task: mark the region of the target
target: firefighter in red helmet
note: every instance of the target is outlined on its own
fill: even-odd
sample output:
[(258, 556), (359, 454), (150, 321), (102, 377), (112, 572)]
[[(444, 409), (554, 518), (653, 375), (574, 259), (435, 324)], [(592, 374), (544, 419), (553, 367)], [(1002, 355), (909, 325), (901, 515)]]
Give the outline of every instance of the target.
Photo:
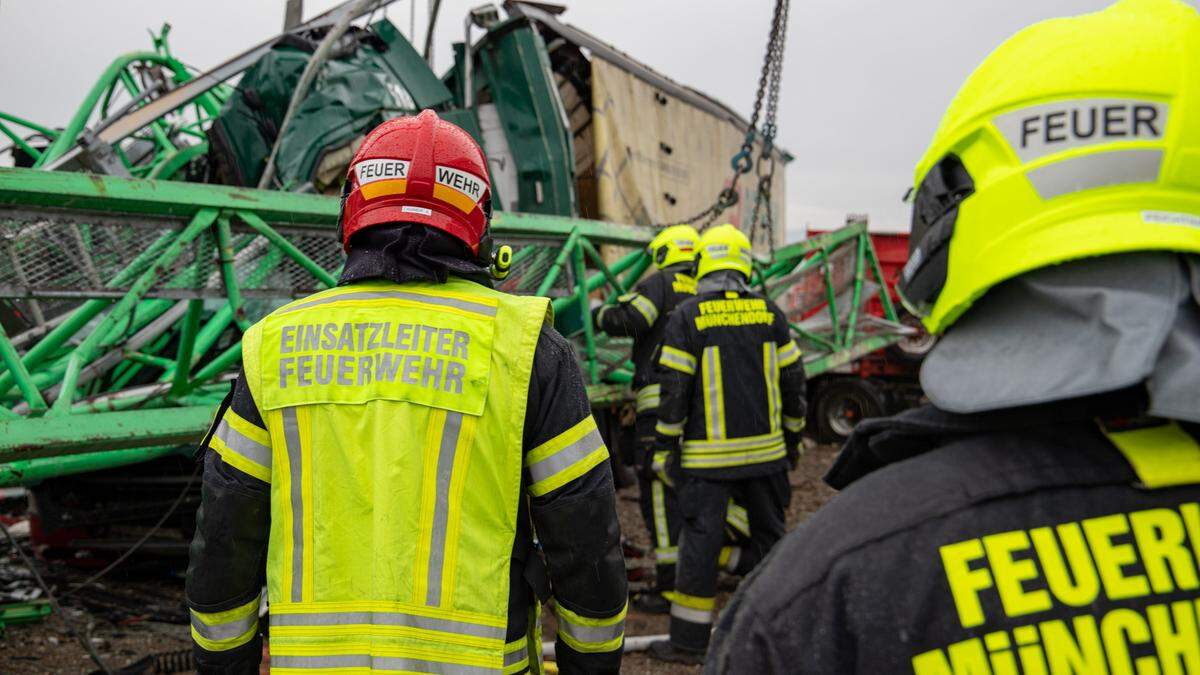
[(195, 650), (201, 672), (258, 672), (261, 649), (260, 594), (265, 581), (269, 609), (271, 666), (279, 668), (397, 670), (424, 672), (542, 672), (538, 608), (553, 594), (558, 622), (556, 658), (560, 672), (616, 673), (620, 666), (627, 592), (608, 454), (590, 412), (583, 380), (568, 343), (549, 325), (546, 299), (512, 296), (493, 290), (488, 279), (491, 197), (485, 156), (465, 131), (428, 111), (386, 122), (369, 134), (349, 166), (338, 230), (348, 257), (338, 286), (282, 306), (245, 332), (241, 372), (204, 443), (204, 489), (186, 584)]

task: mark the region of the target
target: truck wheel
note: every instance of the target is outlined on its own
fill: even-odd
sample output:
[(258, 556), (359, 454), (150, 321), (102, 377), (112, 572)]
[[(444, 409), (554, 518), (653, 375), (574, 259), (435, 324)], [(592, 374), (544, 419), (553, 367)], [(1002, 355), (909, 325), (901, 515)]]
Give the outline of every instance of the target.
[(817, 394), (813, 412), (815, 429), (817, 440), (823, 443), (844, 443), (857, 423), (865, 418), (883, 416), (886, 410), (884, 396), (876, 386), (866, 379), (856, 378), (843, 378), (830, 383), (820, 389)]
[(888, 347), (888, 355), (900, 361), (912, 364), (920, 363), (933, 348), (937, 340), (936, 336), (929, 334), (919, 319), (905, 311), (899, 318), (901, 324), (919, 330), (917, 334), (904, 337), (898, 342)]

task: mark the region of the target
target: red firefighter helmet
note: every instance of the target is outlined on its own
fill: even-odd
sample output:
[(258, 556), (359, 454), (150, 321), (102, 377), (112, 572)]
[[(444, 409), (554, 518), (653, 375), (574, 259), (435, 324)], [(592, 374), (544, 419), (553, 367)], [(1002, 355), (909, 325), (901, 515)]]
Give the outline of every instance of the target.
[(460, 239), (476, 254), (488, 224), (491, 194), (485, 154), (469, 134), (455, 124), (442, 120), (432, 110), (425, 110), (415, 117), (403, 117), (385, 121), (368, 134), (350, 165), (344, 190), (340, 224), (343, 247), (348, 249), (349, 238), (356, 232), (375, 225), (402, 222), (419, 223), (444, 231)]

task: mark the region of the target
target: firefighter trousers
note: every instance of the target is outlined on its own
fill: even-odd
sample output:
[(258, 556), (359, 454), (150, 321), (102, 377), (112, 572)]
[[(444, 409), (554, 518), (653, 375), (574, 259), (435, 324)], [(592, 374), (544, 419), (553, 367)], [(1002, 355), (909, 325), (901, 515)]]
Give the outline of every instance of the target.
[(655, 435), (656, 413), (652, 410), (638, 415), (636, 422), (638, 453), (639, 506), (654, 549), (656, 564), (656, 587), (660, 590), (669, 590), (674, 587), (679, 535), (682, 525), (678, 502), (675, 490), (664, 482), (647, 467), (651, 466)]
[[(683, 526), (680, 538), (675, 591), (672, 595), (670, 639), (677, 647), (702, 652), (707, 647), (713, 620), (719, 570), (723, 567), (744, 575), (764, 558), (785, 532), (786, 509), (790, 502), (791, 488), (786, 471), (782, 470), (766, 476), (727, 481), (709, 480), (677, 471), (676, 484)], [(727, 544), (726, 520), (731, 499), (745, 508), (750, 533), (739, 548), (731, 549)], [(728, 559), (733, 551), (738, 551), (738, 560)]]

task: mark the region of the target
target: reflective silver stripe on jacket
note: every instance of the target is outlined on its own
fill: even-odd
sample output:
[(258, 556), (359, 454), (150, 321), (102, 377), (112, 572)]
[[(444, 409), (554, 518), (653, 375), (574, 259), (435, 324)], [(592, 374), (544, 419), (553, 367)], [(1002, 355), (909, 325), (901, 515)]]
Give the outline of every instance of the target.
[(247, 616), (221, 623), (205, 624), (192, 610), (190, 619), (191, 625), (201, 637), (213, 641), (223, 641), (242, 636), (255, 627), (258, 621), (258, 613), (256, 608), (251, 610)]
[(563, 470), (568, 468), (602, 446), (603, 442), (598, 429), (593, 428), (581, 438), (559, 450), (553, 454), (528, 466), (533, 483), (538, 483), (554, 476)]
[(504, 665), (506, 668), (520, 664), (528, 659), (528, 644), (527, 639), (523, 639), (518, 647), (513, 651), (504, 653)]
[(620, 637), (624, 631), (624, 620), (619, 621), (611, 625), (598, 626), (573, 623), (569, 618), (564, 617), (561, 611), (558, 616), (558, 629), (581, 643), (596, 644), (612, 641)]
[(488, 316), (496, 316), (497, 308), (493, 306), (452, 297), (420, 294), (401, 291), (357, 291), (316, 299), (286, 308), (286, 313), (321, 305), (346, 301), (361, 300), (395, 299), (450, 307)]
[(636, 412), (640, 413), (651, 410), (657, 409), (660, 403), (661, 393), (661, 385), (656, 384), (649, 385), (638, 390), (636, 397)]
[(244, 435), (222, 418), (214, 435), (218, 438), (232, 451), (260, 465), (269, 469), (272, 464), (271, 448), (256, 441)]
[(452, 473), (455, 462), (455, 455), (462, 423), (462, 414), (457, 412), (447, 412), (445, 416), (438, 455), (436, 473), (436, 487), (426, 587), (426, 604), (432, 606), (440, 606), (447, 525), (450, 507), (450, 492)]
[(467, 636), (501, 640), (505, 637), (506, 628), (461, 621), (450, 620), (399, 612), (360, 611), (352, 612), (274, 613), (270, 615), (270, 623), (272, 627), (288, 626), (320, 626), (373, 625), (400, 626)]
[(290, 597), (293, 602), (302, 602), (302, 597), (304, 566), (303, 568), (304, 550), (303, 521), (304, 511), (302, 485), (302, 456), (296, 408), (283, 408), (282, 413), (283, 427), (289, 467), (289, 495), (291, 507), (293, 549)]
[(646, 320), (648, 325), (653, 325), (659, 314), (659, 311), (652, 301), (640, 295), (634, 295), (629, 301), (632, 305)]
[(730, 439), (700, 440), (685, 440), (683, 446), (685, 453), (717, 454), (717, 453), (763, 449), (783, 443), (783, 435), (780, 430), (766, 435)]
[(452, 675), (474, 675), (500, 673), (502, 670), (467, 665), (401, 657), (377, 656), (366, 654), (342, 654), (338, 655), (271, 655), (271, 664), (273, 668), (317, 669), (354, 668), (367, 668), (372, 670), (393, 671), (403, 671)]

